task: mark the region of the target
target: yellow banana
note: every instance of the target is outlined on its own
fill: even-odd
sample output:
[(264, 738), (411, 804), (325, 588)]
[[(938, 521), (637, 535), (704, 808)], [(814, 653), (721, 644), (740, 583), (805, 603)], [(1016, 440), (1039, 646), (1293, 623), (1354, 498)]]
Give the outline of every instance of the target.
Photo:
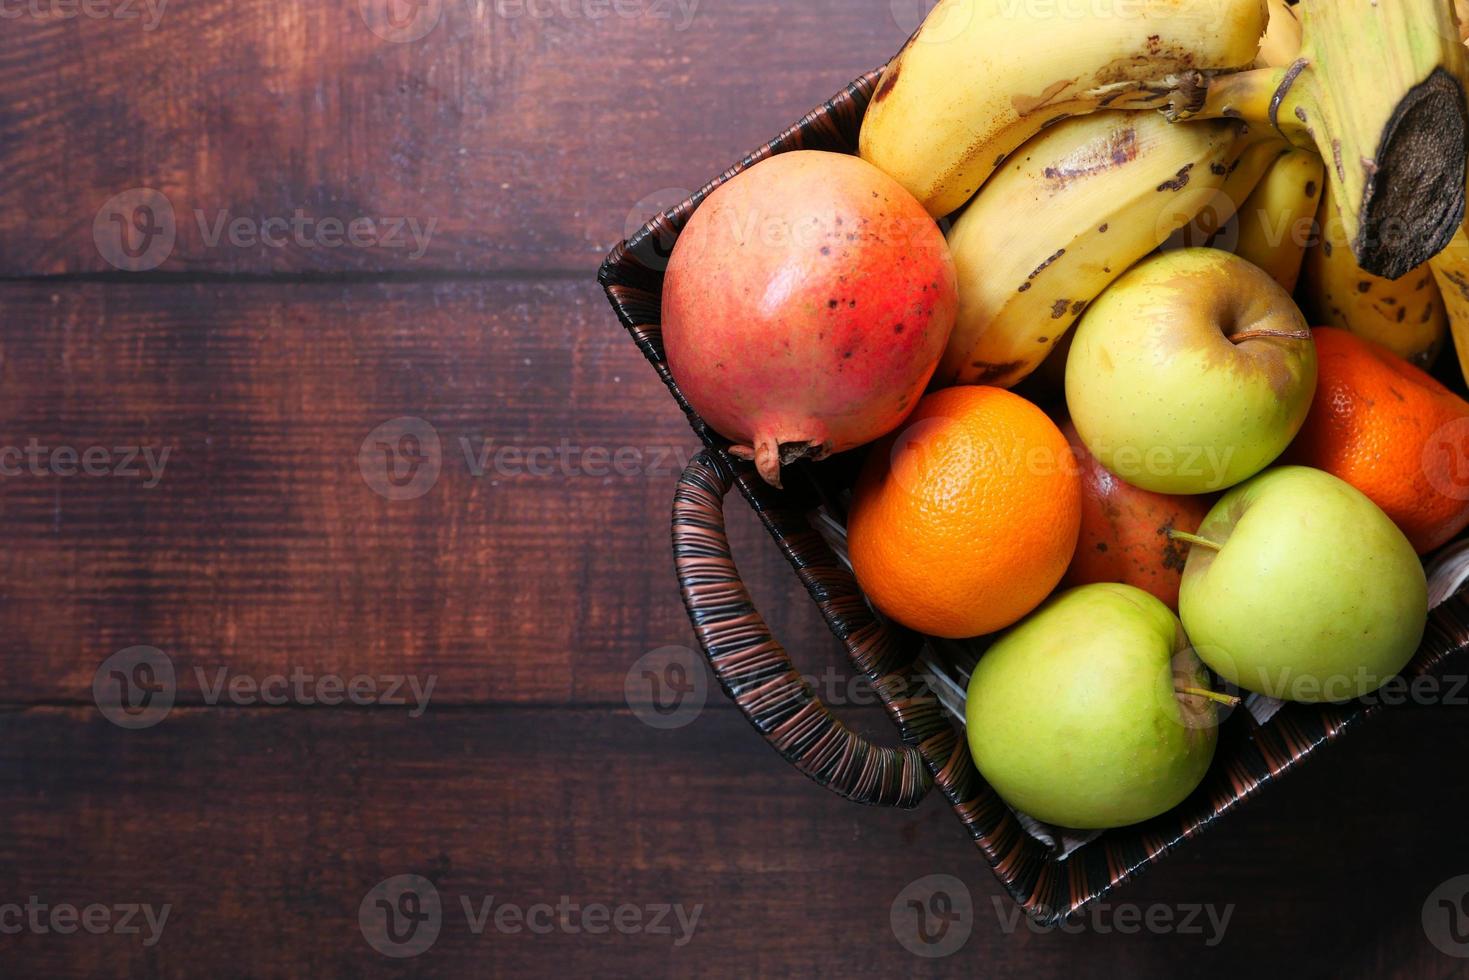
[(1191, 222), (1174, 233), (1164, 245), (1165, 249), (1206, 246), (1232, 250), (1232, 243), (1237, 227), (1235, 221), (1240, 207), (1264, 176), (1276, 158), (1289, 149), (1289, 145), (1273, 134), (1267, 134), (1260, 128), (1252, 128), (1241, 135), (1235, 157), (1221, 185)]
[(1427, 262), (1397, 280), (1383, 279), (1361, 269), (1350, 249), (1336, 196), (1336, 185), (1329, 179), (1317, 213), (1318, 236), (1306, 251), (1298, 294), (1301, 306), (1313, 324), (1340, 327), (1383, 346), (1423, 366), (1429, 365), (1442, 345), (1449, 327), (1443, 297)]
[(1461, 370), (1465, 378), (1469, 378), (1469, 234), (1461, 227), (1446, 249), (1431, 260), (1429, 264), (1442, 296)]
[(1014, 385), (1037, 367), (1096, 295), (1216, 197), (1240, 144), (1237, 125), (1229, 122), (1171, 123), (1157, 113), (1103, 112), (1064, 121), (1024, 145), (986, 185), (957, 219), (948, 236), (960, 285), (957, 323), (934, 379), (939, 383)]
[[(1445, 246), (1465, 216), (1466, 127), (1465, 89), (1460, 80), (1469, 77), (1469, 61), (1449, 0), (1301, 0), (1295, 7), (1302, 28), (1301, 50), (1290, 63), (1211, 78), (1198, 118), (1232, 117), (1267, 126), (1300, 148), (1314, 148), (1323, 160), (1340, 202), (1344, 240), (1362, 268), (1389, 279), (1398, 279), (1425, 262)], [(1286, 56), (1272, 48), (1271, 60)]]
[(951, 213), (971, 197), (1009, 154), (1047, 125), (1065, 117), (1106, 109), (1170, 108), (1181, 114), (1200, 107), (1208, 74), (1253, 66), (1268, 19), (1265, 0), (1131, 0), (1121, 4), (1032, 3), (1021, 0), (941, 0), (884, 73), (865, 117), (860, 136), (860, 155), (901, 182), (936, 217)]
[(1235, 253), (1267, 271), (1287, 292), (1295, 292), (1305, 251), (1313, 236), (1313, 224), (1324, 182), (1324, 164), (1313, 150), (1289, 149), (1274, 160), (1267, 172), (1240, 208)]
[(1257, 67), (1273, 67), (1289, 65), (1298, 55), (1302, 40), (1302, 27), (1294, 8), (1284, 0), (1268, 0), (1269, 20), (1256, 62)]

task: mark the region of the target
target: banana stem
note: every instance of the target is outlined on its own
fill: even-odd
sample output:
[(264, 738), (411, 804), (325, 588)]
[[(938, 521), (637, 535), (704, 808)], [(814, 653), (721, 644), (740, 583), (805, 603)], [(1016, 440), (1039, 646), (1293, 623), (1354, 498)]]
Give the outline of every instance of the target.
[(1202, 108), (1189, 119), (1215, 119), (1226, 118), (1242, 120), (1254, 128), (1277, 132), (1291, 143), (1305, 137), (1304, 126), (1291, 126), (1287, 118), (1287, 128), (1282, 128), (1276, 121), (1278, 106), (1276, 96), (1284, 87), (1286, 91), (1299, 73), (1294, 65), (1289, 67), (1267, 67), (1216, 76), (1210, 79)]
[(1438, 0), (1300, 0), (1303, 40), (1301, 56), (1290, 66), (1259, 69), (1213, 78), (1197, 118), (1235, 118), (1274, 130), (1294, 145), (1315, 149), (1323, 158), (1343, 204), (1342, 222), (1359, 267), (1387, 279), (1397, 279), (1445, 248), (1465, 214), (1466, 133), (1469, 129), (1462, 81), (1469, 72), (1469, 62), (1448, 4)]

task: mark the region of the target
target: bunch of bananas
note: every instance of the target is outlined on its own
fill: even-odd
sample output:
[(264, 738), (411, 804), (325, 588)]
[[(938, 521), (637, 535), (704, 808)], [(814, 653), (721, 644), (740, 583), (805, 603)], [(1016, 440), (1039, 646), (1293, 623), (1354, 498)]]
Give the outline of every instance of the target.
[(901, 182), (936, 217), (952, 216), (948, 236), (961, 287), (958, 321), (935, 380), (1012, 387), (1040, 365), (1091, 301), (1132, 265), (1158, 248), (1204, 244), (1236, 251), (1292, 290), (1313, 323), (1343, 327), (1424, 364), (1432, 359), (1451, 330), (1469, 375), (1469, 236), (1464, 233), (1469, 55), (1462, 41), (1464, 0), (1096, 0), (1060, 4), (1029, 0), (941, 0), (881, 77), (860, 133), (860, 154)]

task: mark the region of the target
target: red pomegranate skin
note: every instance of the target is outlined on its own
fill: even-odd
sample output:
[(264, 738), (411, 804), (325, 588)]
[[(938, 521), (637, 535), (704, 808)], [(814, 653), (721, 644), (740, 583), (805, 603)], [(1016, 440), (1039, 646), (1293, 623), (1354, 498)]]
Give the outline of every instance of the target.
[(1106, 469), (1084, 446), (1073, 424), (1068, 421), (1061, 428), (1070, 444), (1082, 482), (1082, 521), (1076, 551), (1061, 585), (1067, 588), (1099, 582), (1119, 582), (1148, 591), (1176, 612), (1187, 546), (1171, 540), (1168, 531), (1196, 532), (1218, 495), (1172, 495), (1153, 492), (1130, 485)]
[(820, 151), (795, 151), (770, 157), (722, 185), (700, 205), (675, 243), (663, 287), (662, 332), (670, 371), (694, 409), (770, 482), (779, 487), (781, 465), (803, 457), (820, 458), (868, 443), (897, 427), (916, 405), (948, 340), (957, 306), (955, 270), (942, 232), (918, 202), (890, 177), (857, 157)]

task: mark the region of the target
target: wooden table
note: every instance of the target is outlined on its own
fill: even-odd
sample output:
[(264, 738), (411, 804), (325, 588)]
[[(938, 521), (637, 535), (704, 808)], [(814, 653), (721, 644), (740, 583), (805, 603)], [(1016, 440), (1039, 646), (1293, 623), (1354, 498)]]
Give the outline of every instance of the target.
[[(0, 454), (4, 547), (0, 549), (0, 973), (7, 976), (750, 975), (1454, 975), (1465, 966), (1428, 943), (1419, 916), (1432, 889), (1469, 868), (1462, 710), (1406, 708), (1355, 735), (1117, 895), (1132, 906), (1233, 908), (1225, 936), (1123, 932), (1121, 916), (1074, 934), (1018, 928), (990, 873), (939, 801), (904, 813), (852, 807), (790, 771), (716, 691), (689, 725), (656, 729), (629, 709), (624, 687), (646, 653), (694, 643), (673, 580), (667, 526), (673, 479), (695, 441), (607, 307), (592, 277), (612, 243), (896, 48), (919, 15), (909, 0), (498, 0), (317, 0), (96, 1), (86, 6), (44, 3), (0, 7)], [(837, 663), (837, 648), (753, 518), (732, 508), (736, 555), (771, 625), (815, 675)], [(904, 888), (933, 873), (961, 877), (974, 907), (968, 942), (947, 959), (918, 959), (899, 943), (889, 919)], [(380, 955), (358, 921), (378, 882), (407, 873), (431, 880), (443, 904), (437, 941), (412, 960)], [(170, 907), (160, 934), (115, 929), (127, 904)], [(107, 928), (59, 932), (56, 907), (108, 906)], [(142, 716), (111, 709), (120, 678), (157, 690)], [(855, 725), (890, 738), (870, 701), (843, 712)], [(6, 905), (46, 904), (40, 928), (6, 915)], [(699, 912), (691, 934), (655, 912), (660, 905)]]

